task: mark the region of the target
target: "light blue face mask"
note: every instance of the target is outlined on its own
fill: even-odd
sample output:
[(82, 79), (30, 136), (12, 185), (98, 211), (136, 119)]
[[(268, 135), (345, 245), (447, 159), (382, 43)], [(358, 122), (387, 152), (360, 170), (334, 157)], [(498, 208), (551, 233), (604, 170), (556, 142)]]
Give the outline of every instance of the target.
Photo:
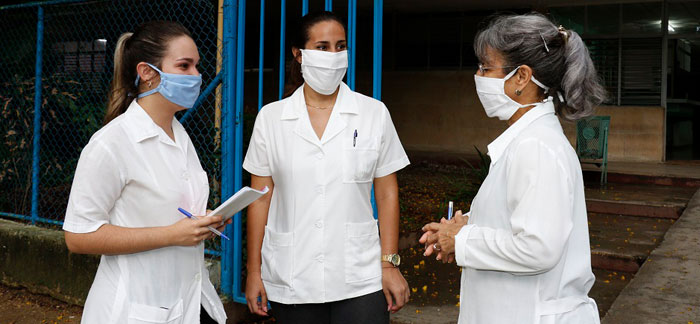
[[(199, 75), (187, 75), (181, 74), (165, 73), (149, 63), (145, 63), (159, 73), (160, 77), (160, 82), (157, 87), (151, 90), (138, 94), (137, 98), (141, 98), (158, 92), (166, 99), (171, 102), (185, 108), (191, 108), (194, 104), (199, 95), (202, 82), (201, 74)], [(138, 75), (134, 84), (138, 87), (139, 76)]]

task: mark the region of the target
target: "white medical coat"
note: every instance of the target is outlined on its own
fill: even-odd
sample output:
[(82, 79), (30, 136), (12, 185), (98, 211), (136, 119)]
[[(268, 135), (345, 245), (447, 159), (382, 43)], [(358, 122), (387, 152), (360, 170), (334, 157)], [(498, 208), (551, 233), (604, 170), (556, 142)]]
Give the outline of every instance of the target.
[(352, 91), (343, 82), (322, 138), (318, 138), (311, 125), (306, 107), (302, 86), (289, 98), (266, 105), (258, 114), (243, 167), (252, 174), (259, 176), (271, 176), (274, 185), (262, 247), (261, 275), (269, 300), (289, 304), (330, 302), (365, 295), (382, 289), (381, 253), (377, 225), (373, 217), (370, 195), (373, 178), (385, 176), (397, 171), (409, 164), (386, 107), (379, 101)]
[(599, 323), (597, 305), (587, 295), (595, 280), (591, 268), (587, 216), (580, 164), (574, 151), (563, 132), (552, 103), (548, 102), (539, 104), (524, 115), (487, 147), (492, 161), (489, 173), (473, 201), (468, 224), (461, 229), (455, 239), (455, 253), (457, 265), (462, 266), (459, 323), (520, 324), (586, 324)]
[[(76, 171), (69, 199), (63, 230), (75, 233), (87, 233), (95, 231), (104, 224), (135, 228), (171, 225), (184, 217), (176, 208), (181, 207), (197, 215), (205, 215), (209, 191), (207, 175), (201, 166), (194, 148), (184, 128), (177, 120), (173, 119), (174, 143), (134, 99), (127, 111), (96, 132), (82, 152)], [(199, 323), (201, 304), (218, 323), (225, 323), (226, 317), (222, 304), (211, 282), (204, 264), (204, 243), (194, 247), (173, 246), (137, 253), (121, 255), (103, 255), (84, 307), (81, 323)]]

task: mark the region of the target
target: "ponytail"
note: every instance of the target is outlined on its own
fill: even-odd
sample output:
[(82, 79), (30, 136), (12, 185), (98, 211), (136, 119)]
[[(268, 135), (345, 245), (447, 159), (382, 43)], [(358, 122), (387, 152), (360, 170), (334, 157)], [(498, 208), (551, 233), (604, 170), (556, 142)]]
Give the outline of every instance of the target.
[(126, 44), (134, 33), (124, 33), (119, 38), (117, 42), (114, 57), (114, 70), (113, 79), (111, 84), (106, 114), (104, 118), (104, 124), (106, 124), (126, 111), (128, 107), (133, 99), (130, 95), (135, 95), (137, 87), (133, 84), (134, 80), (130, 80), (126, 65), (124, 61)]
[(292, 95), (298, 88), (304, 84), (304, 81), (301, 70), (301, 64), (297, 61), (296, 57), (293, 57), (291, 63), (288, 82), (286, 82), (284, 92), (284, 96), (285, 98)]
[(600, 105), (606, 98), (606, 92), (598, 75), (589, 54), (588, 50), (580, 36), (574, 31), (561, 29), (561, 33), (566, 42), (565, 53), (566, 70), (561, 82), (561, 87), (564, 93), (565, 99), (565, 103), (560, 112), (560, 116), (569, 120), (576, 120), (593, 115), (596, 106)]

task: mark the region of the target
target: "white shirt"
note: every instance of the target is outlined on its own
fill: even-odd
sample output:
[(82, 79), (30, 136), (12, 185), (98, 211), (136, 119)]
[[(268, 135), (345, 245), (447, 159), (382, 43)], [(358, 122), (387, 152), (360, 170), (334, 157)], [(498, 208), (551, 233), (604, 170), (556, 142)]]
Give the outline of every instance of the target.
[[(175, 140), (171, 140), (134, 99), (127, 111), (96, 132), (82, 152), (77, 167), (68, 203), (63, 229), (75, 233), (87, 233), (95, 231), (104, 224), (136, 228), (170, 225), (184, 218), (176, 208), (181, 207), (196, 215), (205, 214), (209, 191), (208, 178), (201, 166), (194, 148), (184, 128), (175, 118), (172, 124)], [(216, 322), (225, 323), (226, 317), (222, 304), (208, 277), (208, 272), (204, 265), (204, 244), (192, 247), (173, 246), (137, 253), (121, 255), (103, 255), (84, 307), (82, 323), (199, 323), (201, 304)]]
[(373, 217), (370, 195), (373, 179), (398, 171), (409, 163), (384, 103), (350, 90), (345, 84), (341, 84), (339, 94), (325, 130), (320, 141), (312, 128), (306, 108), (302, 85), (291, 97), (266, 105), (258, 114), (243, 168), (256, 176), (272, 176), (274, 187), (262, 247), (261, 275), (269, 300), (289, 304), (330, 302), (365, 295), (382, 289), (381, 252), (376, 220)]
[(481, 324), (542, 323), (591, 324), (600, 322), (596, 302), (587, 295), (595, 280), (591, 268), (588, 225), (581, 168), (575, 152), (564, 135), (550, 99), (545, 103), (541, 103), (524, 115), (487, 147), (492, 161), (489, 173), (473, 201), (468, 222), (455, 237), (455, 253), (457, 265), (462, 266), (459, 323)]

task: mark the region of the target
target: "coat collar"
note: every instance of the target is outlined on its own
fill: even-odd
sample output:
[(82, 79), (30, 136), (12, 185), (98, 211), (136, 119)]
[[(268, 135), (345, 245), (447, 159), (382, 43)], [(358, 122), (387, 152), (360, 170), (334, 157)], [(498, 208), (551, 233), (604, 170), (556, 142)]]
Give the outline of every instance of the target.
[[(158, 137), (160, 141), (166, 144), (177, 146), (153, 120), (143, 108), (137, 102), (137, 100), (133, 100), (124, 114), (125, 119), (123, 124), (132, 140), (137, 143), (140, 143), (150, 138)], [(185, 129), (176, 118), (173, 118), (172, 127), (176, 139), (185, 148), (188, 146), (183, 142), (187, 138)]]
[(491, 159), (491, 166), (493, 166), (502, 156), (506, 149), (515, 138), (533, 122), (543, 116), (549, 114), (555, 114), (555, 111), (551, 96), (547, 101), (539, 104), (526, 113), (492, 142), (487, 147), (489, 155)]
[(337, 99), (324, 133), (321, 139), (319, 140), (312, 128), (307, 111), (303, 90), (303, 86), (299, 87), (285, 102), (281, 116), (281, 120), (297, 120), (296, 126), (294, 132), (298, 135), (311, 143), (320, 147), (329, 141), (344, 130), (347, 125), (344, 114), (358, 114), (359, 111), (354, 92), (345, 84), (341, 83), (339, 87), (339, 91)]

